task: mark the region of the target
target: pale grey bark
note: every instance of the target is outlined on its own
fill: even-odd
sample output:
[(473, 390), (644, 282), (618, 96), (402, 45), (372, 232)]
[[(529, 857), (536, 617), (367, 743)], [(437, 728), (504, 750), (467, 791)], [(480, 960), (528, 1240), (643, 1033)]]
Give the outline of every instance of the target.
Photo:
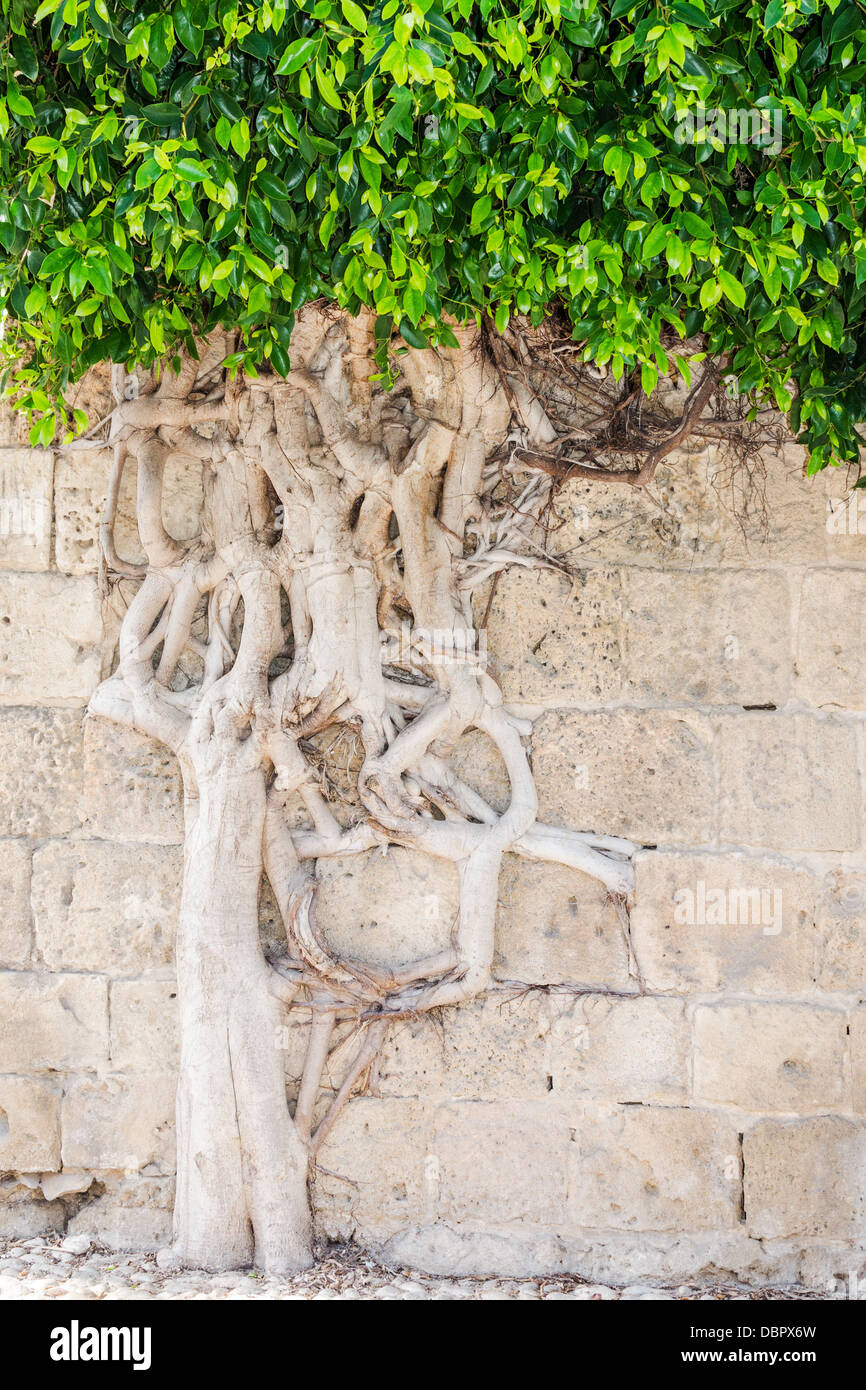
[[(92, 697), (92, 712), (150, 734), (176, 751), (185, 781), (187, 828), (178, 964), (182, 1051), (178, 1103), (178, 1171), (174, 1247), (177, 1261), (214, 1269), (254, 1263), (280, 1273), (310, 1262), (307, 1168), (349, 1094), (363, 1082), (394, 1018), (467, 999), (490, 984), (500, 864), (506, 851), (567, 865), (599, 878), (615, 896), (628, 897), (632, 883), (628, 842), (538, 825), (535, 787), (523, 740), (529, 727), (505, 708), (498, 685), (473, 655), (470, 591), (510, 561), (544, 563), (530, 551), (515, 552), (519, 526), (492, 519), (484, 484), (486, 459), (506, 438), (513, 419), (509, 395), (471, 328), (458, 330), (459, 349), (404, 353), (398, 387), (391, 393), (371, 387), (372, 322), (312, 306), (298, 317), (289, 378), (212, 382), (222, 343), (125, 401), (119, 378), (111, 429), (114, 463), (101, 540), (107, 569), (143, 579), (122, 626), (117, 670)], [(334, 957), (315, 925), (314, 860), (390, 843), (405, 845), (455, 863), (460, 885), (459, 916), (451, 948), (388, 973)], [(299, 744), (303, 738), (332, 724), (349, 722), (359, 731), (365, 757), (356, 783), (362, 812), (347, 829), (339, 825)], [(510, 805), (499, 815), (448, 766), (448, 750), (471, 727), (485, 733), (504, 761), (511, 788)], [(164, 467), (174, 453), (204, 468), (205, 496), (199, 537), (183, 544), (167, 532), (162, 499)], [(275, 1030), (283, 1007), (301, 1008), (311, 1020), (307, 1058), (294, 1117), (290, 1117)], [(137, 466), (139, 530), (148, 565), (139, 571), (116, 554), (113, 522), (125, 459)], [(285, 924), (288, 957), (274, 964), (264, 960), (258, 936), (258, 901), (263, 872), (270, 882)], [(319, 1085), (340, 1021), (355, 1019), (359, 1037), (322, 1119)], [(308, 812), (308, 827), (290, 831), (283, 805), (296, 792)], [(544, 443), (550, 428), (538, 403), (523, 402), (533, 425), (528, 442)], [(174, 679), (181, 657), (199, 661), (200, 678), (184, 688)], [(275, 676), (271, 665), (292, 641), (289, 669)], [(409, 652), (399, 636), (411, 621)], [(283, 594), (291, 619), (284, 630)]]

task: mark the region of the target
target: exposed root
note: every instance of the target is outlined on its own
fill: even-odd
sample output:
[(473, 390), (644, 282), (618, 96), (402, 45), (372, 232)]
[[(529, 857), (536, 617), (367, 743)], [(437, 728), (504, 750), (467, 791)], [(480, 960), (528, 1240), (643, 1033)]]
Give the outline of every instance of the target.
[[(250, 1222), (257, 1252), (274, 1267), (304, 1258), (297, 1213), (266, 1178), (263, 1155), (290, 1148), (314, 1160), (348, 1099), (372, 1071), (391, 1022), (468, 1000), (490, 986), (500, 866), (504, 852), (562, 864), (596, 877), (623, 903), (633, 890), (630, 843), (538, 824), (535, 785), (523, 740), (532, 726), (510, 715), (477, 650), (469, 600), (474, 587), (513, 562), (536, 568), (553, 562), (532, 537), (554, 478), (577, 475), (550, 447), (558, 435), (532, 384), (524, 342), (496, 342), (462, 327), (453, 352), (410, 351), (401, 358), (402, 382), (390, 395), (370, 384), (372, 326), (313, 305), (299, 313), (289, 378), (222, 379), (214, 346), (126, 399), (120, 389), (110, 423), (114, 462), (101, 538), (106, 570), (137, 574), (116, 555), (113, 530), (122, 470), (137, 468), (139, 529), (148, 566), (124, 620), (116, 672), (95, 694), (91, 710), (161, 739), (177, 753), (185, 780), (188, 833), (180, 960), (183, 1051), (179, 1209), (199, 1259), (208, 1241), (207, 1224), (193, 1211), (211, 1160), (193, 1137), (207, 1132), (195, 1107), (221, 1104), (219, 1170), (243, 1208), (214, 1246), (247, 1256)], [(316, 925), (313, 861), (392, 843), (454, 862), (461, 887), (452, 945), (395, 970), (379, 970), (337, 955)], [(279, 1004), (309, 1015), (309, 1037), (290, 1141), (274, 1065), (256, 1072), (251, 1022)], [(510, 784), (510, 804), (499, 814), (450, 768), (448, 751), (471, 728), (483, 732), (504, 762)], [(171, 536), (165, 517), (162, 479), (173, 455), (202, 470), (204, 501), (199, 535), (186, 542)], [(251, 924), (242, 943), (237, 922), (251, 923), (262, 870), (271, 883), (285, 927), (288, 958), (265, 963)], [(641, 466), (643, 479), (698, 420), (716, 384), (712, 367), (692, 393), (681, 422), (650, 450)], [(358, 1044), (323, 1119), (314, 1127), (323, 1080), (346, 1043), (344, 1023), (357, 1028)], [(187, 1082), (200, 1064), (190, 1049), (207, 1030), (223, 1053), (202, 1096)], [(309, 824), (291, 829), (284, 805), (300, 796)], [(205, 865), (217, 866), (224, 902), (209, 900)], [(224, 962), (218, 994), (197, 950)], [(513, 496), (509, 475), (531, 461), (537, 469)], [(236, 950), (244, 957), (235, 985), (230, 963)], [(209, 1192), (214, 1213), (226, 1210), (221, 1193)], [(179, 665), (200, 677), (177, 682)], [(253, 1010), (241, 988), (262, 999)]]

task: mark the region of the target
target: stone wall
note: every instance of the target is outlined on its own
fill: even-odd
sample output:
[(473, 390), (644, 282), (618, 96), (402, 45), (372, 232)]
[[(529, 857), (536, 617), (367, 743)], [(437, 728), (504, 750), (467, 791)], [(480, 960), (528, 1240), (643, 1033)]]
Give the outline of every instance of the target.
[[(636, 907), (625, 925), (597, 885), (574, 871), (507, 860), (502, 880), (494, 991), (472, 1005), (393, 1030), (373, 1094), (352, 1101), (323, 1149), (315, 1196), (320, 1229), (439, 1271), (575, 1271), (611, 1281), (721, 1274), (817, 1284), (862, 1266), (866, 1237), (866, 858), (863, 817), (866, 551), (854, 508), (829, 514), (843, 478), (802, 481), (800, 453), (787, 445), (747, 488), (709, 453), (673, 457), (648, 496), (583, 484), (564, 489), (547, 543), (579, 567), (573, 586), (557, 573), (514, 570), (500, 579), (489, 606), (488, 655), (511, 704), (535, 720), (532, 753), (544, 820), (638, 840)], [(124, 586), (103, 607), (96, 578), (96, 526), (107, 473), (107, 456), (28, 451), (8, 420), (0, 440), (0, 812), (0, 1233), (22, 1235), (66, 1227), (130, 1248), (164, 1243), (171, 1221), (176, 1033), (172, 955), (182, 850), (178, 776), (171, 756), (146, 741), (82, 716), (90, 693), (111, 662)], [(319, 918), (335, 945), (372, 962), (404, 961), (448, 939), (456, 898), (451, 868), (398, 849), (323, 869)], [(471, 736), (459, 748), (464, 775), (500, 803), (507, 787), (483, 740)], [(197, 481), (177, 476), (168, 489), (172, 524), (187, 535), (198, 506)], [(297, 1067), (298, 1029), (289, 1021), (279, 1035), (290, 1081)], [(121, 510), (122, 552), (134, 553), (131, 492)]]

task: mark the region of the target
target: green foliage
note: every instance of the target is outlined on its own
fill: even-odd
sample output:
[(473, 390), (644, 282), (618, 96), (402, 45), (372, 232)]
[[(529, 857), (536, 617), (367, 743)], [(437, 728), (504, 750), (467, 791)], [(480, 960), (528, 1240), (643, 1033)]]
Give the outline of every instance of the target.
[(851, 0), (359, 0), (0, 0), (0, 299), (10, 319), (3, 353), (27, 364), (16, 376), (39, 443), (51, 439), (58, 391), (96, 360), (148, 363), (171, 355), (217, 322), (242, 330), (235, 364), (252, 373), (265, 358), (285, 373), (293, 314), (306, 300), (325, 294), (352, 311), (367, 303), (381, 315), (383, 343), (392, 321), (409, 345), (451, 341), (446, 319), (489, 312), (500, 329), (518, 312), (539, 323), (554, 301), (564, 301), (588, 357), (620, 374), (638, 367), (645, 391), (676, 362), (690, 376), (680, 341), (705, 331), (711, 354), (726, 353), (742, 389), (778, 403), (810, 449), (811, 469), (859, 457), (857, 422), (866, 418), (866, 233), (864, 227), (866, 9)]

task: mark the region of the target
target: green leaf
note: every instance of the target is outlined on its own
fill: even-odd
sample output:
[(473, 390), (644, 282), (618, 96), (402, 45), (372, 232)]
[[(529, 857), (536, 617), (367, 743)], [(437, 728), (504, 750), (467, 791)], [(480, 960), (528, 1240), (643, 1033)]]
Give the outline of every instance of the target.
[(288, 75), (297, 71), (308, 63), (319, 48), (320, 38), (305, 37), (296, 40), (286, 48), (275, 70), (276, 76)]
[(95, 290), (99, 293), (107, 296), (112, 293), (112, 282), (109, 268), (106, 262), (96, 259), (86, 261), (86, 267), (87, 277)]
[(727, 271), (719, 267), (718, 274), (718, 281), (726, 297), (738, 308), (744, 309), (746, 301), (745, 287)]
[(362, 33), (367, 32), (367, 20), (363, 11), (357, 3), (353, 0), (341, 0), (341, 6), (344, 16), (349, 24), (355, 29)]
[(182, 120), (182, 110), (173, 103), (157, 103), (148, 105), (143, 108), (143, 115), (150, 122), (160, 127), (171, 127)]
[(648, 234), (642, 245), (642, 257), (645, 261), (658, 255), (665, 246), (670, 230), (665, 223), (656, 223)]
[(181, 42), (196, 58), (201, 51), (204, 40), (204, 30), (202, 26), (194, 21), (188, 12), (186, 4), (182, 3), (173, 11), (174, 29)]
[(194, 183), (201, 182), (211, 177), (211, 171), (200, 162), (187, 157), (181, 157), (173, 166), (175, 171), (184, 181)]

